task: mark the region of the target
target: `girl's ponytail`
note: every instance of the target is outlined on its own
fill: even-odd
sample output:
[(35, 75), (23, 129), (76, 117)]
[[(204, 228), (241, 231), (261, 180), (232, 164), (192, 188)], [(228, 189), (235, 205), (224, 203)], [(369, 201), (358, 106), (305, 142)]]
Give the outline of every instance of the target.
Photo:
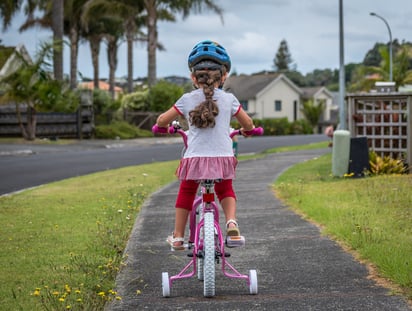
[(201, 103), (197, 106), (193, 110), (189, 112), (189, 120), (192, 125), (198, 128), (213, 128), (215, 125), (215, 117), (218, 115), (219, 111), (216, 101), (213, 98), (215, 85), (220, 83), (222, 76), (221, 70), (215, 70), (211, 71), (205, 70), (199, 70), (194, 72), (195, 77), (199, 85), (202, 85), (205, 97), (205, 101)]

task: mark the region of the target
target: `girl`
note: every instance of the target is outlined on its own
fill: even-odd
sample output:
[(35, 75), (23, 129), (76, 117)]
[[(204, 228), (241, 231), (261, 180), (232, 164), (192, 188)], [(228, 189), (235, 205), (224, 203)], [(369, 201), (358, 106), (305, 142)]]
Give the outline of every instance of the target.
[(232, 180), (235, 176), (237, 161), (233, 153), (232, 142), (230, 136), (230, 122), (232, 117), (236, 117), (241, 126), (242, 134), (254, 128), (253, 121), (242, 108), (239, 102), (232, 94), (224, 92), (221, 88), (230, 70), (231, 62), (226, 50), (216, 42), (208, 41), (202, 41), (194, 47), (189, 55), (188, 62), (192, 80), (196, 89), (189, 93), (184, 94), (170, 109), (159, 116), (157, 120), (157, 127), (166, 127), (180, 115), (185, 117), (189, 125), (188, 146), (177, 170), (178, 177), (181, 181), (175, 207), (175, 226), (172, 235), (167, 238), (167, 242), (171, 245), (174, 250), (184, 250), (184, 234), (187, 221), (199, 185), (198, 180), (207, 179), (222, 179), (215, 183), (215, 192), (223, 209), (226, 220), (227, 236), (239, 236), (240, 234), (236, 220), (236, 197), (232, 184)]

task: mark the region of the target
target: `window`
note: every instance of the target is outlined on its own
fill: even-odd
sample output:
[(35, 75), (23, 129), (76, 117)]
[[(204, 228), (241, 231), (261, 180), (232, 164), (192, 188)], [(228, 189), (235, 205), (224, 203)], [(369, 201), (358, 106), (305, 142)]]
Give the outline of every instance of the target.
[(282, 104), (281, 100), (275, 100), (274, 110), (277, 111), (282, 111)]
[(245, 111), (248, 111), (248, 101), (246, 100), (241, 100), (240, 103), (242, 107)]

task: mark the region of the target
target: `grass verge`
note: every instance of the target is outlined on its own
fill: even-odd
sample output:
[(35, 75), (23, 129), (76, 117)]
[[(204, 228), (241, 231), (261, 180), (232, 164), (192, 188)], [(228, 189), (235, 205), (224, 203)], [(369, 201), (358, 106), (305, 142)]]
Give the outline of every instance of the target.
[(122, 263), (123, 250), (140, 207), (149, 194), (175, 179), (174, 174), (177, 161), (130, 167), (93, 174), (50, 184), (20, 193), (0, 198), (0, 283), (1, 310), (102, 310), (105, 303), (112, 299), (121, 299), (114, 290), (114, 279)]
[(331, 158), (330, 154), (314, 160), (298, 164), (285, 172), (277, 179), (274, 186), (276, 194), (287, 204), (304, 217), (320, 225), (324, 233), (332, 237), (344, 245), (347, 249), (354, 250), (357, 257), (372, 264), (379, 276), (389, 280), (398, 285), (400, 290), (412, 301), (412, 175), (388, 175), (358, 179), (348, 178), (335, 178), (330, 176)]

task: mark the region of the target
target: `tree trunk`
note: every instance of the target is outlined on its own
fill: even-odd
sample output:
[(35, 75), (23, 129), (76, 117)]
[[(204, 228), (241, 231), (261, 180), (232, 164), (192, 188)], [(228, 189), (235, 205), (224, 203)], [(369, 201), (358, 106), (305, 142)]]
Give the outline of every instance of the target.
[(27, 124), (26, 128), (28, 137), (28, 140), (35, 140), (36, 136), (36, 122), (37, 124), (36, 115), (36, 110), (30, 105), (28, 105), (26, 114), (27, 116)]
[(129, 33), (131, 32), (129, 30), (127, 33), (127, 66), (128, 70), (127, 81), (128, 93), (134, 92), (133, 91), (133, 33)]
[(101, 37), (99, 36), (94, 36), (90, 38), (90, 45), (91, 53), (93, 68), (93, 73), (94, 89), (99, 89), (99, 57), (100, 49)]
[(28, 140), (28, 135), (23, 123), (22, 117), (21, 116), (20, 107), (18, 103), (16, 103), (16, 114), (19, 126), (21, 130), (23, 138), (27, 140)]
[(77, 25), (73, 25), (71, 29), (70, 30), (70, 88), (74, 90), (77, 86), (77, 73), (78, 47), (79, 37), (78, 32)]
[(115, 97), (115, 93), (114, 89), (115, 85), (115, 73), (117, 65), (117, 39), (115, 38), (110, 38), (108, 41), (108, 48), (107, 53), (108, 51), (109, 72), (109, 92), (111, 95), (112, 99), (116, 98)]
[(153, 86), (156, 82), (157, 79), (156, 74), (156, 58), (157, 36), (157, 13), (156, 0), (145, 0), (145, 4), (148, 16), (147, 18), (148, 38), (148, 83), (149, 87)]
[(53, 38), (55, 47), (53, 51), (53, 60), (54, 78), (59, 81), (63, 81), (63, 23), (64, 5), (63, 0), (52, 0), (52, 18)]

